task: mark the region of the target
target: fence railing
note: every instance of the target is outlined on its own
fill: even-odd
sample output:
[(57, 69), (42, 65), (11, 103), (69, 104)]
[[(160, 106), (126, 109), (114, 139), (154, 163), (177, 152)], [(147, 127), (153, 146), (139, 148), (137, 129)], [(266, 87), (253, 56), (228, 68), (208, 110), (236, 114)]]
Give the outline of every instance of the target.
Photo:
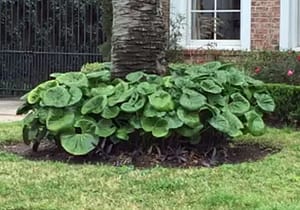
[(102, 20), (100, 4), (101, 0), (0, 0), (0, 95), (18, 95), (30, 89), (34, 86), (42, 81), (47, 80), (50, 73), (55, 72), (75, 71), (80, 69), (83, 63), (90, 62), (101, 61), (102, 57), (99, 51), (99, 45), (103, 43), (105, 38), (102, 29)]

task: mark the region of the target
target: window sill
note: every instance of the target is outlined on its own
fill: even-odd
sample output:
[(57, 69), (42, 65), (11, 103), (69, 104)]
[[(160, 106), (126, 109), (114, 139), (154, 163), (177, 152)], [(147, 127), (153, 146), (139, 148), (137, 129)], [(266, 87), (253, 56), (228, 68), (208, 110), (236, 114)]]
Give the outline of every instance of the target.
[[(183, 49), (186, 50), (216, 50), (225, 51), (223, 50), (230, 51), (247, 51), (247, 49), (244, 49), (240, 46), (213, 46), (215, 47), (207, 46), (199, 46), (193, 45), (189, 45), (187, 46), (183, 46)], [(299, 50), (300, 52), (300, 47)]]
[(297, 47), (292, 49), (293, 51), (300, 52), (300, 47)]
[(187, 40), (185, 44), (183, 45), (182, 45), (185, 50), (218, 50), (225, 51), (223, 50), (230, 51), (249, 51), (249, 49), (246, 49), (243, 45), (241, 40), (226, 40), (212, 41), (192, 40)]

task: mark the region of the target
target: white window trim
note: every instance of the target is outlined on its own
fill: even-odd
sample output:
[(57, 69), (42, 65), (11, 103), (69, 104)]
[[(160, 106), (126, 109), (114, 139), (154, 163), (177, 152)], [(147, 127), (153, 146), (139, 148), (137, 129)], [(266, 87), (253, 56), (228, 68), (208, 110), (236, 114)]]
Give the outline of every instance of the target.
[(300, 51), (300, 47), (298, 41), (299, 36), (298, 31), (300, 31), (299, 29), (298, 22), (300, 17), (299, 4), (298, 0), (281, 0), (280, 11), (280, 50), (291, 50)]
[[(250, 50), (251, 46), (251, 0), (241, 0), (241, 39), (237, 41), (238, 40), (227, 40), (213, 41), (218, 45), (212, 49), (223, 50)], [(184, 16), (185, 20), (184, 25), (181, 30), (182, 38), (179, 44), (185, 49), (197, 49), (202, 48), (200, 49), (212, 48), (206, 45), (210, 42), (209, 41), (201, 40), (191, 40), (191, 29), (190, 16), (191, 16), (190, 12), (189, 7), (191, 3), (191, 0), (171, 0), (171, 19), (179, 15)]]

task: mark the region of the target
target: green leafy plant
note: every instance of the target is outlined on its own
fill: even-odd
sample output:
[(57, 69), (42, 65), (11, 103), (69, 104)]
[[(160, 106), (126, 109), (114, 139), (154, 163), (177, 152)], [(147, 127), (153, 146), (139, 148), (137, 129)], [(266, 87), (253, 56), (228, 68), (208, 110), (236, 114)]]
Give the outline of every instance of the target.
[(98, 63), (84, 65), (80, 72), (72, 72), (61, 74), (53, 74), (54, 79), (41, 84), (23, 97), (24, 103), (18, 111), (18, 115), (27, 113), (24, 123), (23, 136), (26, 144), (33, 142), (36, 149), (40, 141), (47, 139), (56, 141), (69, 153), (76, 155), (84, 155), (95, 149), (104, 139), (116, 143), (130, 141), (133, 136), (151, 136), (155, 138), (171, 139), (175, 135), (190, 138), (191, 143), (201, 137), (203, 133), (210, 129), (214, 129), (231, 137), (235, 137), (248, 133), (255, 135), (263, 134), (265, 127), (262, 117), (264, 112), (271, 112), (276, 108), (273, 100), (264, 87), (263, 83), (243, 74), (232, 65), (213, 62), (202, 65), (196, 65), (174, 64), (169, 66), (169, 75), (163, 76), (147, 74), (141, 71), (135, 72), (128, 75), (124, 79), (118, 78), (112, 79), (110, 75), (110, 65), (106, 63), (102, 64)]

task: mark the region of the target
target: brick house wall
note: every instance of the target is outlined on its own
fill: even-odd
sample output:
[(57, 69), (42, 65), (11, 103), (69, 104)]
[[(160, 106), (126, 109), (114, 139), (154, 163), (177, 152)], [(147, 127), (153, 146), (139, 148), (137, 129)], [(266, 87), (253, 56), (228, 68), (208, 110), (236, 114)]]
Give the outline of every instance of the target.
[[(280, 0), (252, 0), (251, 5), (252, 3), (251, 14), (251, 50), (277, 50), (279, 47), (280, 20)], [(165, 16), (167, 13), (166, 22), (169, 26), (170, 4), (170, 0), (162, 0), (164, 7), (164, 14)], [(181, 0), (184, 1), (186, 0)]]
[(279, 49), (279, 43), (280, 21), (280, 0), (252, 0), (252, 4), (251, 31), (251, 49), (255, 50), (259, 49), (260, 50), (264, 49), (265, 50), (275, 50)]

